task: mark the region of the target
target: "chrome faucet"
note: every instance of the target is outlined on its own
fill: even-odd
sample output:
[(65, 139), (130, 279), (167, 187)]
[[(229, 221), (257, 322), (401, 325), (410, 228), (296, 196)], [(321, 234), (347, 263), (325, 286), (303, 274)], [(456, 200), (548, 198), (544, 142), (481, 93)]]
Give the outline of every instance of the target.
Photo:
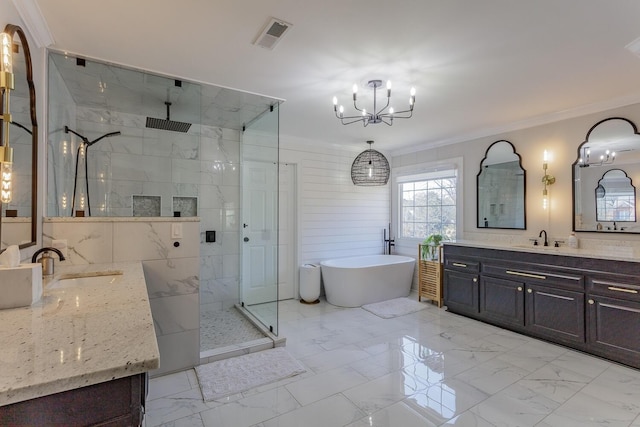
[(49, 255), (48, 252), (51, 251), (55, 252), (58, 256), (60, 261), (64, 261), (65, 258), (61, 251), (56, 248), (50, 247), (43, 247), (35, 252), (32, 257), (32, 263), (36, 263), (38, 261), (37, 258), (39, 254), (44, 252), (44, 254), (39, 261), (42, 265), (42, 272), (43, 276), (48, 276), (53, 275), (54, 271), (54, 258)]
[(544, 241), (543, 246), (548, 246), (548, 241), (547, 234), (546, 230), (543, 229), (539, 234), (540, 239), (541, 238), (544, 232)]

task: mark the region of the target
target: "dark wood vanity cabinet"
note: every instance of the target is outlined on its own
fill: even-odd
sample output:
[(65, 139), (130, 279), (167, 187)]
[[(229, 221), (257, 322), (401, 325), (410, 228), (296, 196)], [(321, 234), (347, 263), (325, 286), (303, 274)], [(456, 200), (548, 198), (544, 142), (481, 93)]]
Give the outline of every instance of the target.
[(479, 311), (478, 298), (479, 274), (479, 264), (475, 261), (463, 258), (450, 257), (444, 261), (445, 267), (443, 279), (443, 288), (444, 300), (448, 301), (453, 311), (462, 314), (467, 314), (475, 317)]
[(589, 337), (589, 343), (593, 353), (606, 357), (611, 354), (615, 354), (616, 360), (635, 366), (640, 366), (640, 276), (616, 275), (601, 275), (597, 274), (588, 277), (587, 322)]
[[(444, 302), (449, 311), (475, 318), (493, 324), (640, 368), (640, 263), (602, 260), (597, 259), (450, 245), (444, 245)], [(471, 281), (474, 277), (479, 285), (474, 287)]]
[(0, 425), (23, 426), (49, 425), (70, 426), (137, 426), (142, 424), (145, 403), (147, 384), (147, 374), (138, 374), (131, 376), (41, 397), (0, 407)]

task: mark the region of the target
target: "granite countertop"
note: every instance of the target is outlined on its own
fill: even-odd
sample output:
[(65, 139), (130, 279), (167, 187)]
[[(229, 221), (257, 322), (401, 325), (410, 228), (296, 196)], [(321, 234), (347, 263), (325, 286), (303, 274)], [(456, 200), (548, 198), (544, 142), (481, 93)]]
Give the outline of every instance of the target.
[[(44, 293), (41, 300), (30, 307), (0, 310), (0, 342), (2, 346), (0, 353), (0, 406), (145, 372), (159, 367), (159, 353), (142, 266), (139, 262), (67, 266), (56, 266), (56, 276), (44, 280)], [(101, 273), (117, 273), (112, 283), (107, 283), (108, 276), (91, 283), (76, 285), (71, 281), (59, 281), (64, 277), (90, 276)]]
[(619, 261), (640, 262), (640, 251), (634, 247), (616, 246), (610, 246), (604, 245), (598, 248), (578, 248), (576, 249), (565, 246), (556, 247), (552, 246), (538, 246), (519, 244), (494, 243), (483, 241), (476, 241), (458, 240), (454, 242), (442, 242), (446, 245), (457, 245), (462, 246), (513, 251), (577, 257), (603, 259)]

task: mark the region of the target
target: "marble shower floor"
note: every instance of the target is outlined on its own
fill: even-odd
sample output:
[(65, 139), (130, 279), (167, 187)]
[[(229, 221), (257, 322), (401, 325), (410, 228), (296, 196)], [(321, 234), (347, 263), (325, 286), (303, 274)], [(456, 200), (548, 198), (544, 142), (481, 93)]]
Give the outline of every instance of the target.
[(292, 427), (296, 426), (315, 427), (347, 426), (352, 427), (509, 426), (569, 427), (602, 426), (640, 427), (640, 371), (452, 314), (429, 304), (426, 310), (393, 319), (382, 319), (360, 308), (337, 308), (323, 301), (316, 305), (304, 305), (293, 300), (280, 303), (280, 333), (287, 338), (286, 349), (308, 369), (305, 374), (260, 387), (214, 402), (203, 402), (195, 373), (193, 369), (150, 380), (146, 426)]
[(200, 332), (201, 352), (214, 349), (247, 342), (263, 338), (266, 336), (258, 329), (243, 315), (235, 308), (233, 307), (225, 310), (207, 311), (200, 312)]

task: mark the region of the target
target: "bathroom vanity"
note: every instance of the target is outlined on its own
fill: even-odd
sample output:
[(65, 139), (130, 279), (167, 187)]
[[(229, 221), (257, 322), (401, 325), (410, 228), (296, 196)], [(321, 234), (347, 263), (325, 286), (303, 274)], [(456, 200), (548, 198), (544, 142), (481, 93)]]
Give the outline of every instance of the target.
[(640, 264), (640, 260), (632, 250), (618, 254), (611, 251), (591, 251), (579, 249), (544, 247), (499, 247), (485, 244), (460, 242), (444, 244), (444, 275), (443, 279), (444, 301), (449, 311), (552, 342), (564, 345), (640, 369)]
[(58, 267), (56, 276), (45, 280), (45, 290), (41, 301), (29, 307), (0, 310), (0, 341), (3, 347), (0, 363), (0, 425), (139, 425), (142, 421), (146, 391), (147, 372), (159, 367), (159, 354), (142, 265), (138, 262)]

